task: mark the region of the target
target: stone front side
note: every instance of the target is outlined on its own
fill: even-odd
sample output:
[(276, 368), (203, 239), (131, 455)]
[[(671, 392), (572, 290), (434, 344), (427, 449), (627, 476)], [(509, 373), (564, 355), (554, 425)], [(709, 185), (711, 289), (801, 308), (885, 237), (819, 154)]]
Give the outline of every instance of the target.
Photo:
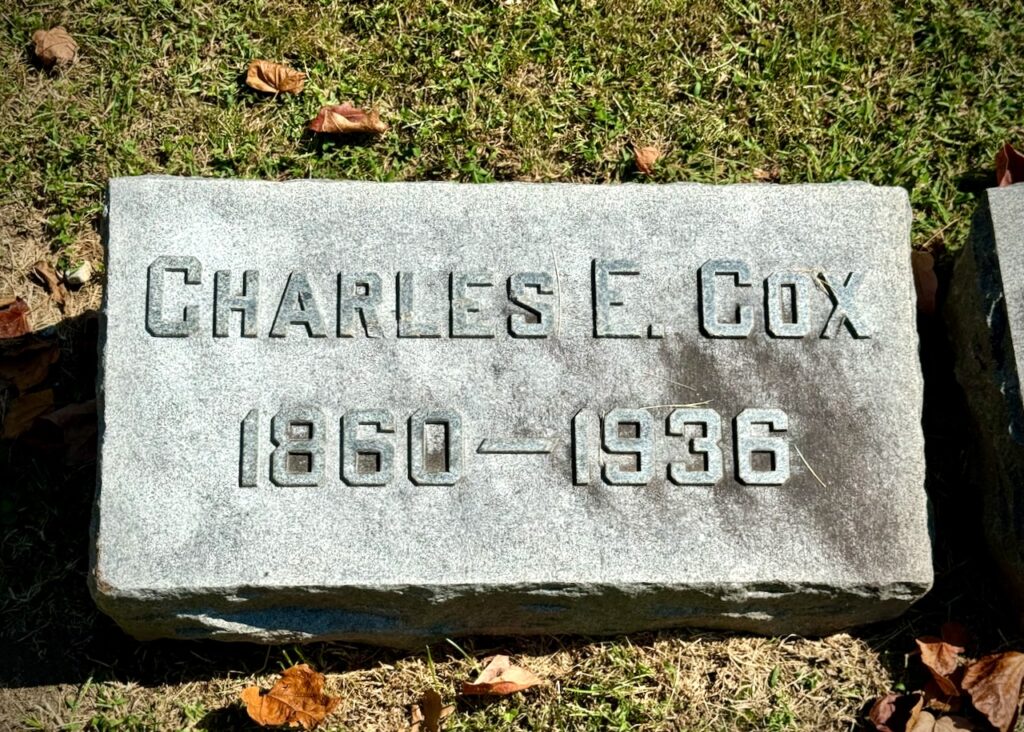
[(337, 638), (407, 646), (464, 634), (607, 633), (687, 625), (781, 633), (817, 633), (895, 616), (928, 589), (932, 578), (920, 419), (922, 393), (909, 256), (910, 209), (904, 190), (856, 184), (785, 186), (460, 184), (230, 181), (144, 177), (111, 181), (102, 383), (102, 436), (92, 584), (97, 603), (135, 636), (267, 641)]
[(1020, 609), (1024, 610), (1024, 409), (1022, 405), (1020, 374), (1024, 359), (1024, 184), (988, 190), (973, 220), (971, 240), (956, 263), (945, 315), (956, 354), (956, 376), (964, 389), (975, 426), (977, 460), (973, 460), (975, 483), (979, 486), (987, 543)]

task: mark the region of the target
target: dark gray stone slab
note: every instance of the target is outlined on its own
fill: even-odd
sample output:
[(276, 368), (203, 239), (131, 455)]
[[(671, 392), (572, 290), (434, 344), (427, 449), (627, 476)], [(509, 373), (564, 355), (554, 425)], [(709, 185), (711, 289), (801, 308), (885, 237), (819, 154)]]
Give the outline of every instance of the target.
[(895, 616), (929, 588), (932, 576), (920, 420), (922, 394), (909, 257), (910, 210), (904, 190), (857, 184), (790, 186), (581, 186), (577, 185), (222, 181), (147, 177), (111, 181), (102, 384), (102, 444), (92, 587), (98, 604), (135, 636), (274, 641), (332, 638), (407, 645), (463, 634), (604, 633), (687, 625), (781, 633), (816, 633)]
[(971, 239), (956, 264), (946, 310), (949, 332), (956, 348), (956, 375), (965, 391), (975, 424), (977, 459), (971, 461), (980, 492), (986, 536), (992, 554), (1007, 579), (1007, 587), (1024, 610), (1024, 418), (1020, 381), (1024, 359), (1024, 185), (1016, 185), (988, 190), (974, 218)]

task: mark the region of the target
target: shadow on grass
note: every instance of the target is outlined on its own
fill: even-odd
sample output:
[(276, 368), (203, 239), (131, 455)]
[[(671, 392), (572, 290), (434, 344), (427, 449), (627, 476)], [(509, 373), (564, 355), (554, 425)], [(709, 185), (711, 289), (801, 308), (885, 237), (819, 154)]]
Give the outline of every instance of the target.
[[(95, 483), (95, 464), (68, 466), (51, 451), (25, 441), (0, 443), (0, 477), (5, 488), (0, 516), (0, 659), (0, 687), (12, 688), (106, 680), (130, 681), (146, 686), (274, 671), (281, 660), (307, 660), (325, 672), (370, 668), (411, 655), (407, 652), (336, 643), (318, 643), (295, 649), (201, 641), (135, 642), (95, 608), (86, 587), (90, 517)], [(932, 316), (919, 322), (925, 379), (924, 427), (927, 457), (927, 487), (934, 511), (936, 584), (932, 592), (902, 618), (853, 631), (879, 653), (894, 677), (917, 689), (916, 665), (905, 662), (915, 636), (936, 634), (947, 619), (962, 622), (977, 635), (977, 647), (967, 650), (979, 654), (1004, 648), (1019, 638), (1016, 618), (999, 589), (1000, 582), (984, 552), (977, 496), (970, 479), (970, 423), (963, 396), (952, 373), (952, 355), (940, 316)], [(51, 374), (63, 402), (70, 403), (94, 397), (96, 328), (85, 320), (65, 324), (62, 330), (79, 334), (65, 344), (64, 355)], [(591, 638), (482, 638), (458, 640), (459, 647), (474, 658), (496, 651), (535, 654), (582, 646)], [(242, 709), (230, 707), (212, 712), (204, 722), (211, 729), (251, 729)], [(726, 637), (726, 633), (683, 630), (630, 636), (635, 644), (659, 638)], [(433, 659), (462, 656), (457, 647), (442, 643), (431, 648)], [(864, 538), (872, 542), (901, 529), (895, 525), (877, 526), (878, 536)], [(949, 280), (948, 262), (939, 274), (944, 284)]]

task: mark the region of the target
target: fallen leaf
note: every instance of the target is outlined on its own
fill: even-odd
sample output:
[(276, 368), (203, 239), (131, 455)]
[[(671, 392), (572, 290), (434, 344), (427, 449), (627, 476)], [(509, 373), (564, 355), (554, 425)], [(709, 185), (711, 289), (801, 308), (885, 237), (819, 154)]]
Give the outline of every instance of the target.
[(0, 439), (12, 439), (18, 436), (30, 428), (36, 419), (52, 409), (54, 401), (54, 393), (52, 388), (21, 395), (11, 402), (4, 417), (2, 433), (0, 433)]
[(1003, 732), (1012, 728), (1015, 723), (1019, 705), (1022, 683), (1024, 679), (1024, 653), (1014, 652), (1007, 652), (984, 657), (967, 667), (962, 682), (962, 686), (969, 696), (975, 708), (985, 716), (992, 725)]
[(955, 676), (960, 664), (960, 654), (964, 651), (963, 647), (953, 645), (946, 642), (941, 638), (928, 636), (916, 639), (922, 661), (943, 693), (948, 696), (955, 696), (960, 694), (960, 689)]
[(0, 339), (19, 337), (28, 333), (32, 330), (28, 318), (29, 309), (25, 301), (20, 298), (15, 298), (15, 300), (4, 307), (0, 307)]
[(96, 440), (98, 431), (96, 401), (90, 400), (85, 402), (65, 406), (42, 417), (37, 421), (29, 434), (25, 435), (25, 442), (53, 457), (62, 459), (65, 464), (71, 466), (84, 465), (95, 461), (96, 453)]
[(1011, 144), (1006, 143), (996, 156), (996, 172), (997, 186), (1002, 187), (1017, 183), (1024, 182), (1024, 154), (1018, 152)]
[(306, 664), (298, 664), (282, 671), (281, 677), (269, 691), (263, 692), (256, 686), (245, 688), (240, 696), (250, 717), (261, 726), (301, 726), (307, 730), (315, 728), (332, 712), (339, 702), (338, 698), (328, 696), (323, 692), (324, 676)]
[(662, 151), (656, 146), (647, 146), (639, 148), (634, 147), (634, 158), (636, 167), (638, 171), (646, 175), (652, 175), (655, 164), (663, 155)]
[(35, 55), (47, 69), (55, 65), (67, 65), (73, 62), (77, 55), (78, 45), (62, 26), (58, 26), (49, 30), (37, 30), (32, 37)]
[(760, 182), (779, 182), (781, 175), (781, 171), (777, 166), (773, 166), (767, 169), (757, 168), (754, 169), (753, 174), (754, 179)]
[(485, 668), (474, 682), (462, 682), (462, 695), (507, 695), (521, 691), (543, 683), (541, 679), (531, 672), (521, 667), (512, 665), (508, 656), (499, 655), (484, 659)]
[(456, 710), (454, 705), (444, 705), (440, 693), (435, 690), (427, 690), (412, 708), (412, 724), (409, 732), (440, 732), (442, 725), (442, 721)]
[(55, 304), (63, 310), (65, 303), (65, 291), (59, 280), (53, 267), (46, 260), (40, 260), (33, 265), (32, 274), (47, 290), (50, 294)]
[(942, 625), (940, 632), (941, 638), (947, 643), (956, 646), (967, 647), (971, 640), (971, 633), (965, 626), (960, 623), (953, 621), (948, 621)]
[(13, 384), (21, 394), (41, 383), (46, 377), (50, 366), (58, 360), (60, 353), (57, 343), (40, 341), (36, 343), (26, 345), (13, 354), (0, 353), (0, 381), (5, 381)]
[(249, 65), (246, 78), (246, 85), (261, 92), (298, 94), (303, 90), (306, 77), (304, 73), (284, 65), (264, 60), (254, 60)]
[(934, 257), (928, 252), (913, 250), (911, 258), (912, 268), (915, 287), (917, 294), (917, 308), (922, 314), (930, 315), (935, 312), (938, 286), (938, 279), (934, 269)]
[(878, 732), (908, 732), (914, 729), (922, 712), (924, 700), (922, 696), (918, 694), (903, 695), (895, 693), (890, 693), (878, 699), (872, 706), (868, 715), (868, 721), (872, 723)]
[(948, 716), (936, 717), (929, 712), (923, 711), (919, 716), (914, 726), (908, 729), (908, 732), (968, 732), (979, 729), (976, 725), (966, 718), (958, 716)]
[(367, 111), (353, 106), (349, 101), (343, 104), (323, 106), (314, 120), (310, 121), (309, 128), (316, 133), (335, 134), (382, 134), (388, 130), (388, 125), (381, 120), (378, 113), (373, 110)]

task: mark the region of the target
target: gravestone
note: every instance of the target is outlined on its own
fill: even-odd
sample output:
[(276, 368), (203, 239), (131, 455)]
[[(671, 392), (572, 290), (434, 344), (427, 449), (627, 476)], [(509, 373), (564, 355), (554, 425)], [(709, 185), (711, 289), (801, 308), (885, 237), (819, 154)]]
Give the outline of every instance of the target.
[(266, 641), (343, 639), (407, 646), (464, 634), (607, 633), (689, 625), (772, 633), (818, 633), (895, 616), (929, 588), (932, 577), (920, 418), (922, 393), (909, 256), (910, 211), (904, 190), (853, 184), (791, 186), (581, 185), (229, 181), (144, 177), (110, 181), (100, 464), (91, 584), (98, 605), (135, 636)]
[(976, 458), (971, 461), (979, 491), (985, 534), (993, 559), (1003, 572), (1008, 590), (1024, 612), (1024, 417), (1020, 381), (1024, 359), (1024, 184), (987, 190), (973, 220), (970, 240), (956, 263), (946, 310), (949, 333), (956, 348), (956, 374), (965, 392), (973, 420)]

